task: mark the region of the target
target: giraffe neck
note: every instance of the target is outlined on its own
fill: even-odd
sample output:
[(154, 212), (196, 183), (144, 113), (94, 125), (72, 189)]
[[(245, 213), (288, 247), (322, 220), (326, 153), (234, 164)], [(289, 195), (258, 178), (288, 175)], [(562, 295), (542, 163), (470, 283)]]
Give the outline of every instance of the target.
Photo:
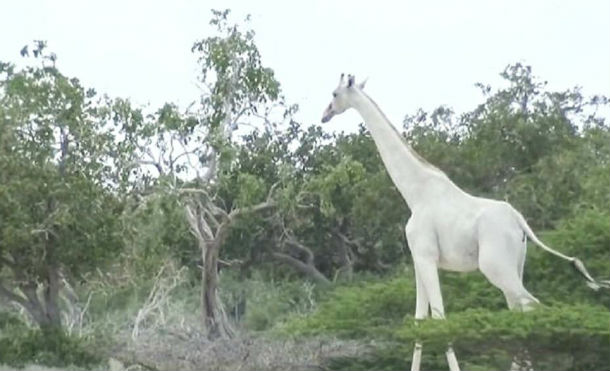
[(453, 185), (443, 172), (428, 163), (413, 150), (398, 131), (389, 121), (373, 100), (361, 91), (356, 91), (354, 99), (354, 107), (359, 113), (370, 131), (383, 162), (393, 182), (409, 206), (412, 210), (420, 204), (425, 203), (427, 199), (439, 197), (435, 192), (441, 193), (444, 187), (438, 187), (429, 181), (437, 180)]

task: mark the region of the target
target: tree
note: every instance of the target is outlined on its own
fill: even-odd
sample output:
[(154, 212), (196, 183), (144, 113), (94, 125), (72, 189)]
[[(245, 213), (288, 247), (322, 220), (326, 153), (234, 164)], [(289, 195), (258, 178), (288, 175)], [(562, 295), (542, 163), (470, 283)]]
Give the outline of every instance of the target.
[(84, 89), (77, 79), (71, 79), (61, 74), (55, 66), (55, 55), (46, 53), (44, 41), (35, 43), (34, 54), (42, 66), (17, 69), (9, 63), (0, 63), (0, 232), (0, 295), (26, 309), (36, 323), (43, 329), (61, 328), (60, 292), (64, 282), (99, 265), (123, 248), (117, 220), (122, 208), (121, 200), (110, 190), (114, 172), (111, 157), (113, 138), (112, 130), (101, 117), (94, 91)]
[[(246, 148), (240, 154), (239, 166), (235, 168), (235, 173), (266, 174), (264, 182), (270, 184), (280, 182), (278, 189), (278, 211), (272, 221), (259, 221), (255, 228), (242, 229), (238, 243), (254, 246), (271, 246), (264, 255), (279, 261), (315, 282), (326, 284), (329, 279), (348, 278), (357, 270), (383, 271), (389, 266), (383, 263), (400, 257), (404, 241), (403, 227), (399, 223), (408, 216), (406, 207), (393, 187), (370, 138), (366, 137), (363, 132), (357, 134), (332, 136), (324, 133), (321, 128), (312, 126), (303, 131), (298, 124), (294, 123), (284, 134), (261, 133), (246, 138)], [(249, 236), (256, 236), (256, 242), (246, 242)]]
[[(277, 122), (270, 119), (274, 112), (280, 111), (280, 121), (289, 116), (295, 108), (286, 106), (272, 70), (263, 66), (260, 54), (254, 42), (253, 30), (242, 31), (238, 26), (229, 24), (229, 10), (214, 12), (210, 24), (216, 27), (217, 35), (195, 42), (191, 50), (197, 54), (201, 68), (200, 83), (203, 90), (200, 101), (191, 105), (184, 114), (175, 105), (167, 104), (141, 124), (134, 127), (125, 145), (133, 149), (131, 156), (123, 161), (132, 164), (136, 182), (144, 190), (171, 192), (184, 208), (187, 222), (200, 250), (202, 291), (201, 295), (203, 319), (209, 338), (230, 337), (233, 332), (226, 318), (218, 293), (219, 254), (232, 226), (245, 214), (265, 212), (275, 206), (271, 197), (274, 187), (268, 186), (261, 194), (256, 176), (241, 173), (236, 180), (240, 186), (236, 195), (222, 191), (234, 180), (232, 170), (237, 164), (237, 145), (233, 135), (235, 131), (260, 125), (272, 127)], [(129, 107), (125, 112), (133, 112)]]
[[(254, 32), (250, 30), (242, 32), (237, 25), (230, 25), (228, 21), (229, 10), (212, 12), (214, 16), (209, 24), (216, 26), (221, 36), (207, 38), (195, 43), (192, 50), (199, 54), (199, 62), (202, 68), (200, 81), (209, 91), (202, 97), (201, 106), (205, 124), (208, 129), (209, 148), (207, 173), (195, 181), (198, 190), (186, 200), (187, 215), (191, 229), (197, 240), (202, 253), (203, 266), (202, 273), (202, 301), (205, 322), (209, 339), (232, 335), (221, 306), (218, 294), (218, 266), (219, 250), (226, 239), (229, 227), (243, 214), (265, 210), (275, 206), (270, 198), (273, 188), (269, 189), (269, 197), (256, 204), (251, 204), (252, 198), (247, 194), (251, 187), (243, 187), (241, 202), (225, 204), (226, 209), (218, 206), (219, 199), (212, 194), (215, 184), (222, 184), (223, 180), (234, 162), (234, 150), (231, 144), (231, 133), (245, 123), (250, 124), (257, 119), (262, 119), (265, 124), (269, 124), (269, 115), (274, 107), (283, 105), (279, 84), (275, 78), (271, 69), (263, 67), (260, 54), (254, 42)], [(246, 180), (246, 185), (256, 185)]]

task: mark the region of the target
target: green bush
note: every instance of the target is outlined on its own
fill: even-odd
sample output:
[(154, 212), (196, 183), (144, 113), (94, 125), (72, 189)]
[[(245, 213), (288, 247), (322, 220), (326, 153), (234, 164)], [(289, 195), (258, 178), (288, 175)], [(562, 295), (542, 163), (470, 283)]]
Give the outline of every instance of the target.
[[(360, 326), (360, 333), (352, 329), (351, 335), (358, 334), (376, 338), (376, 345), (370, 353), (352, 358), (345, 357), (327, 360), (327, 368), (335, 370), (392, 370), (408, 368), (415, 341), (421, 341), (424, 346), (422, 365), (428, 369), (446, 369), (445, 352), (449, 343), (453, 345), (462, 368), (472, 370), (507, 369), (515, 356), (527, 350), (528, 358), (537, 370), (610, 370), (610, 333), (608, 327), (609, 312), (602, 306), (556, 304), (552, 306), (542, 306), (531, 312), (495, 311), (477, 309), (450, 314), (446, 321), (434, 320), (416, 321), (409, 315), (401, 326), (384, 325), (375, 327)], [(327, 333), (346, 334), (345, 328), (334, 328), (333, 330), (323, 329)], [(356, 328), (358, 324), (354, 322), (352, 326)]]
[(281, 291), (277, 289), (272, 289), (270, 290), (262, 290), (258, 291), (258, 295), (249, 299), (246, 299), (248, 304), (244, 319), (246, 328), (253, 331), (261, 331), (270, 328), (274, 325), (276, 320), (290, 311), (290, 303), (282, 297)]
[[(445, 351), (451, 341), (464, 368), (475, 370), (508, 368), (514, 355), (527, 349), (537, 369), (565, 369), (567, 364), (571, 370), (608, 369), (610, 333), (609, 329), (610, 313), (603, 305), (574, 302), (571, 297), (560, 297), (529, 312), (515, 312), (507, 310), (501, 293), (478, 274), (452, 275), (443, 289), (455, 302), (453, 311), (447, 311), (447, 321), (428, 320), (415, 322), (413, 315), (415, 295), (414, 283), (408, 273), (385, 281), (364, 282), (354, 285), (337, 287), (319, 305), (315, 312), (306, 316), (294, 316), (284, 323), (277, 326), (275, 330), (279, 335), (300, 336), (335, 336), (373, 341), (375, 345), (371, 353), (352, 359), (342, 358), (328, 360), (328, 368), (343, 370), (386, 369), (390, 370), (407, 368), (416, 338), (423, 341), (425, 349), (423, 361), (426, 368), (446, 368)], [(483, 296), (493, 293), (491, 299)], [(486, 303), (480, 307), (477, 302)]]
[(415, 294), (414, 281), (409, 277), (403, 276), (386, 281), (362, 282), (354, 284), (336, 287), (320, 304), (313, 314), (306, 316), (294, 316), (284, 323), (278, 325), (276, 331), (281, 334), (302, 335), (334, 334), (347, 337), (360, 337), (370, 335), (371, 330), (379, 330), (389, 325), (399, 325), (406, 314), (411, 312), (415, 304)]
[(247, 330), (262, 331), (273, 327), (277, 322), (282, 320), (291, 314), (302, 314), (311, 312), (316, 305), (317, 297), (316, 287), (312, 283), (297, 281), (272, 281), (259, 277), (256, 273), (251, 279), (239, 280), (234, 272), (225, 272), (221, 278), (221, 293), (227, 314), (236, 322), (243, 324)]
[[(315, 313), (309, 316), (294, 316), (287, 322), (279, 326), (277, 330), (282, 333), (304, 335), (314, 335), (328, 332), (347, 337), (360, 337), (378, 331), (383, 331), (385, 325), (390, 326), (399, 325), (405, 317), (413, 316), (415, 307), (416, 293), (412, 268), (407, 272), (400, 272), (388, 279), (382, 280), (378, 279), (339, 286), (329, 293), (319, 305)], [(447, 313), (462, 311), (471, 308), (483, 308), (493, 310), (499, 310), (507, 307), (502, 292), (492, 285), (479, 273), (463, 273), (441, 272), (441, 284)]]
[[(542, 240), (551, 247), (569, 256), (575, 256), (581, 259), (593, 277), (601, 279), (607, 279), (610, 271), (610, 232), (607, 228), (610, 224), (610, 214), (606, 208), (601, 209), (589, 207), (579, 209), (575, 215), (563, 220), (555, 230), (539, 234)], [(602, 305), (610, 309), (610, 296), (608, 290), (593, 291), (587, 287), (582, 276), (573, 269), (571, 264), (544, 251), (538, 247), (530, 245), (524, 273), (524, 282), (526, 287), (544, 303), (548, 301), (563, 300), (569, 303), (579, 303), (583, 302)]]
[(582, 304), (565, 304), (555, 303), (550, 306), (541, 306), (530, 312), (518, 312), (506, 310), (494, 311), (475, 309), (448, 314), (446, 321), (429, 320), (416, 323), (413, 318), (406, 320), (404, 325), (394, 333), (399, 344), (403, 345), (406, 359), (410, 358), (410, 353), (416, 340), (423, 341), (425, 352), (429, 357), (428, 362), (444, 362), (442, 355), (451, 342), (464, 368), (473, 369), (496, 369), (507, 368), (513, 356), (527, 349), (535, 369), (609, 370), (610, 350), (609, 312), (605, 307)]
[[(62, 329), (50, 329), (42, 330), (29, 328), (18, 318), (9, 314), (1, 314), (0, 319), (0, 325), (2, 329), (0, 333), (0, 362), (14, 367), (22, 367), (26, 364), (33, 363), (49, 366), (58, 367), (75, 366), (88, 367), (101, 363), (101, 358), (88, 350), (86, 340), (75, 336), (67, 335)], [(10, 323), (6, 320), (10, 318)]]

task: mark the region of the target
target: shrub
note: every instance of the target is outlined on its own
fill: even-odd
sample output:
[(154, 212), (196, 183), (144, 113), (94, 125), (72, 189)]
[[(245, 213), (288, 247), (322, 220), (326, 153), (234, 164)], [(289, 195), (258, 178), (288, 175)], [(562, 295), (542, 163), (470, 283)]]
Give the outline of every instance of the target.
[(276, 329), (279, 334), (301, 335), (334, 334), (346, 337), (358, 337), (367, 336), (371, 330), (381, 330), (383, 326), (400, 324), (404, 316), (411, 311), (415, 304), (415, 293), (414, 282), (408, 277), (404, 276), (385, 281), (363, 282), (337, 287), (320, 303), (316, 311), (308, 316), (293, 316), (287, 321), (279, 325)]
[(29, 328), (17, 318), (13, 318), (12, 324), (2, 327), (0, 334), (0, 362), (16, 367), (22, 367), (28, 363), (35, 363), (50, 366), (59, 367), (74, 366), (88, 367), (101, 363), (101, 358), (88, 350), (85, 339), (74, 336), (70, 336), (60, 329), (50, 329), (42, 330)]
[[(580, 208), (578, 213), (571, 217), (564, 219), (555, 230), (540, 234), (542, 240), (551, 247), (569, 256), (575, 256), (581, 259), (594, 278), (607, 279), (610, 271), (610, 233), (608, 229), (610, 222), (610, 214), (607, 209), (589, 208)], [(532, 245), (528, 250), (528, 259), (525, 266), (524, 281), (529, 290), (544, 303), (548, 301), (564, 299), (570, 303), (586, 302), (592, 304), (601, 304), (610, 309), (610, 297), (607, 290), (592, 291), (586, 286), (585, 281), (568, 263)]]
[[(569, 303), (550, 301), (530, 312), (515, 312), (504, 309), (481, 308), (476, 304), (489, 289), (499, 291), (476, 275), (458, 275), (456, 280), (444, 286), (456, 299), (455, 311), (448, 312), (446, 321), (429, 320), (416, 322), (412, 314), (415, 295), (414, 284), (408, 275), (390, 279), (386, 282), (378, 281), (336, 288), (318, 307), (315, 312), (307, 316), (294, 316), (276, 328), (276, 332), (282, 335), (301, 336), (334, 336), (371, 341), (376, 345), (371, 353), (353, 358), (330, 359), (327, 366), (332, 369), (358, 370), (363, 369), (404, 369), (408, 365), (416, 339), (423, 341), (425, 350), (423, 361), (426, 368), (446, 368), (445, 353), (448, 343), (452, 343), (464, 368), (475, 370), (508, 368), (514, 355), (527, 349), (536, 369), (608, 369), (610, 351), (607, 346), (610, 339), (608, 324), (610, 312), (604, 306), (585, 303), (573, 303), (572, 298), (568, 298)], [(488, 302), (488, 306), (496, 306), (504, 301), (500, 292)], [(465, 284), (460, 292), (459, 282)]]
[(249, 330), (258, 331), (267, 330), (291, 314), (302, 314), (311, 312), (316, 304), (316, 287), (312, 283), (297, 281), (290, 281), (280, 282), (261, 278), (256, 273), (251, 279), (241, 280), (235, 277), (236, 272), (225, 272), (221, 278), (221, 293), (227, 314), (236, 322), (240, 322)]

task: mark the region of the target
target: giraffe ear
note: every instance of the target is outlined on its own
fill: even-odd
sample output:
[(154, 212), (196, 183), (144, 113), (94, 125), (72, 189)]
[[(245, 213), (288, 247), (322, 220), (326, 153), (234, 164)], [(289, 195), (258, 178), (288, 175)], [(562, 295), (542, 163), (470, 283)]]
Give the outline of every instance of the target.
[(357, 85), (360, 90), (363, 90), (368, 80), (368, 77), (363, 80), (363, 81), (358, 84)]
[(348, 75), (348, 82), (347, 86), (350, 87), (354, 86), (355, 78), (356, 77), (352, 75)]

